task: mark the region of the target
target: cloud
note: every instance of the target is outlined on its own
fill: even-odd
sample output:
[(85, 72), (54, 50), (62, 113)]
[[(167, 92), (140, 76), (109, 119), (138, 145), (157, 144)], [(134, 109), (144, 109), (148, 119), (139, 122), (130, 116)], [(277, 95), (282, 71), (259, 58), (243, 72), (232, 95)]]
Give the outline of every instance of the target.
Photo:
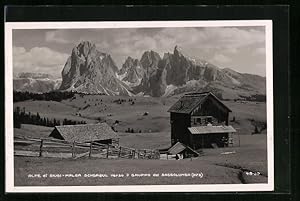
[(260, 48), (256, 48), (253, 53), (255, 55), (265, 55), (266, 51), (264, 47), (258, 47)]
[(62, 44), (67, 44), (71, 42), (65, 38), (66, 34), (65, 34), (66, 32), (62, 30), (56, 30), (54, 31), (50, 31), (46, 32), (45, 36), (45, 40), (48, 42), (54, 42)]
[(220, 28), (188, 28), (184, 29), (176, 28), (170, 28), (164, 29), (159, 33), (158, 37), (160, 41), (168, 40), (172, 39), (177, 42), (180, 46), (184, 46), (188, 47), (197, 45), (199, 48), (218, 49), (226, 49), (230, 50), (239, 48), (258, 43), (265, 42), (265, 35), (263, 31), (252, 29), (248, 30), (239, 28), (226, 28), (222, 27)]
[(99, 43), (96, 43), (97, 50), (98, 49), (106, 49), (110, 47), (109, 43), (107, 41), (103, 41)]
[(21, 72), (41, 72), (48, 73), (54, 75), (59, 75), (69, 55), (55, 51), (54, 51), (46, 47), (35, 47), (31, 49), (28, 51), (23, 47), (15, 47), (14, 45), (13, 50), (13, 67), (14, 71), (18, 73)]
[(232, 61), (232, 59), (222, 54), (216, 54), (212, 59), (212, 61), (218, 63), (216, 64), (221, 64), (221, 65), (225, 63), (227, 63), (231, 61)]
[(16, 56), (21, 55), (26, 53), (26, 51), (24, 47), (13, 47), (13, 56)]
[(266, 76), (266, 64), (264, 63), (258, 63), (256, 64), (255, 65), (256, 73), (262, 76)]
[[(63, 44), (77, 44), (83, 40), (88, 40), (96, 44), (100, 51), (111, 53), (119, 67), (124, 61), (124, 57), (129, 56), (140, 58), (144, 51), (151, 50), (157, 51), (161, 55), (166, 52), (172, 52), (175, 46), (178, 45), (184, 49), (190, 56), (206, 59), (212, 59), (216, 53), (222, 53), (224, 62), (224, 55), (232, 57), (239, 53), (241, 49), (258, 44), (264, 44), (265, 38), (265, 33), (263, 29), (257, 28), (225, 27), (210, 27), (206, 28), (139, 28), (105, 29), (84, 29), (62, 30), (55, 30), (48, 31), (45, 35), (45, 41)], [(217, 60), (221, 60), (222, 56), (218, 56), (221, 58), (214, 58)]]

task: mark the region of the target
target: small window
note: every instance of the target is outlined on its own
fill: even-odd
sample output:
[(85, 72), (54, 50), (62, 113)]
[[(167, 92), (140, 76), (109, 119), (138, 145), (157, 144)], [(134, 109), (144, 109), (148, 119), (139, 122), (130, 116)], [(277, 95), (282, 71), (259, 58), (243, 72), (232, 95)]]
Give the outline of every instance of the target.
[(192, 118), (192, 122), (195, 126), (197, 124), (201, 124), (201, 118), (192, 117), (194, 118)]
[(208, 117), (207, 120), (208, 123), (212, 123), (212, 118), (210, 117)]

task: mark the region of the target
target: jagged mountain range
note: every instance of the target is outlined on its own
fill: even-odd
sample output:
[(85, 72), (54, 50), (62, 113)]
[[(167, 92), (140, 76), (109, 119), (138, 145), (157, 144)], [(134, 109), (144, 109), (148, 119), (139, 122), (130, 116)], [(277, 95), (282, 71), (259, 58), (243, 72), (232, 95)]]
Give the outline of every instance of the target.
[[(172, 53), (165, 53), (161, 59), (159, 54), (153, 51), (145, 51), (140, 59), (128, 57), (120, 69), (116, 65), (113, 59), (109, 54), (101, 52), (91, 42), (85, 41), (74, 47), (70, 56), (67, 60), (62, 72), (62, 81), (59, 90), (70, 90), (87, 93), (103, 93), (109, 95), (146, 95), (156, 97), (165, 96), (169, 96), (191, 91), (212, 91), (223, 98), (232, 99), (242, 97), (249, 97), (256, 94), (266, 95), (266, 82), (265, 77), (250, 74), (240, 73), (228, 68), (222, 69), (206, 61), (190, 57), (183, 52), (177, 45)], [(27, 87), (31, 84), (26, 84), (26, 88), (17, 79), (27, 79), (29, 78), (17, 78), (14, 83), (14, 88), (21, 90), (28, 89), (33, 90), (35, 86)], [(41, 92), (45, 92), (44, 88), (36, 90), (41, 90)]]
[(26, 73), (21, 73), (16, 75), (13, 79), (13, 89), (17, 91), (26, 91), (34, 93), (43, 93), (59, 89), (62, 80), (61, 79), (57, 79), (50, 75), (45, 73), (34, 73), (24, 72)]
[[(232, 99), (239, 98), (244, 96), (249, 97), (256, 94), (260, 94), (264, 95), (266, 93), (265, 88), (265, 78), (257, 75), (239, 73), (229, 68), (222, 69), (206, 61), (188, 57), (179, 47), (175, 46), (173, 53), (165, 53), (162, 59), (157, 52), (150, 51), (146, 51), (139, 60), (128, 57), (124, 65), (123, 66), (118, 73), (120, 79), (132, 86), (132, 90), (134, 94), (147, 95), (156, 97), (163, 96), (169, 96), (191, 91), (212, 91), (220, 97), (228, 99)], [(134, 64), (127, 61), (135, 60)]]

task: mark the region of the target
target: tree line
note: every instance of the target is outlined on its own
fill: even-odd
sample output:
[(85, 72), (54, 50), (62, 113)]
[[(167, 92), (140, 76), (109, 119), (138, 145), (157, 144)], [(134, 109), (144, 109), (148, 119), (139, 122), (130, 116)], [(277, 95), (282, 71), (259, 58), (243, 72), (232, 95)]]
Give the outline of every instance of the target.
[(249, 101), (264, 102), (266, 102), (266, 95), (260, 94), (254, 94), (256, 95), (252, 95), (249, 97), (240, 95), (240, 98), (241, 96), (244, 100)]
[(27, 92), (13, 91), (13, 102), (16, 102), (30, 100), (42, 100), (51, 101), (55, 101), (59, 102), (65, 99), (67, 99), (72, 98), (75, 94), (77, 92), (67, 91), (53, 91), (45, 93), (35, 93)]
[(32, 112), (26, 112), (24, 106), (21, 110), (20, 107), (16, 107), (13, 114), (14, 120), (14, 128), (21, 128), (21, 124), (30, 124), (43, 126), (50, 127), (58, 126), (63, 125), (71, 125), (82, 124), (86, 124), (86, 122), (84, 121), (79, 121), (69, 120), (65, 118), (61, 123), (60, 120), (54, 119), (56, 118), (50, 119), (45, 117), (41, 117), (38, 112), (35, 114), (30, 113)]

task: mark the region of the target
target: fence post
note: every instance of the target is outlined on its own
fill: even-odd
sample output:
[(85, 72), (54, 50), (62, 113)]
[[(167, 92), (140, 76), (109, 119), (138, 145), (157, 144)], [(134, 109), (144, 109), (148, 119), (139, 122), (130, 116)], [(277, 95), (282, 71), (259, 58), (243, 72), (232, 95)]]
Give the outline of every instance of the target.
[(109, 144), (107, 144), (107, 153), (106, 158), (108, 158), (109, 154)]
[(121, 148), (123, 147), (119, 147), (118, 159), (119, 157), (120, 159), (121, 152)]
[(89, 155), (89, 159), (91, 157), (92, 153), (92, 142), (90, 142), (90, 146)]
[(240, 136), (238, 132), (238, 142), (240, 148)]
[(41, 141), (39, 153), (39, 157), (42, 157), (42, 151), (43, 143), (43, 139), (41, 139)]
[(72, 145), (72, 157), (75, 157), (75, 140)]

